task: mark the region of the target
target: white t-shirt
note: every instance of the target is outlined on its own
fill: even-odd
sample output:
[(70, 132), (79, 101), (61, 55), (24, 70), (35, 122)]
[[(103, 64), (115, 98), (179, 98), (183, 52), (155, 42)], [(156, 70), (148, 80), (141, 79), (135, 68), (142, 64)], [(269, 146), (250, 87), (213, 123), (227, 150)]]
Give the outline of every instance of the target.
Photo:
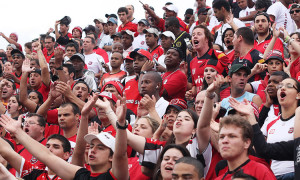
[(162, 54), (164, 55), (161, 55), (158, 59), (158, 63), (164, 67), (165, 69), (166, 67), (166, 66), (164, 62), (166, 55)]
[[(241, 17), (245, 17), (249, 15), (250, 15), (251, 12), (256, 10), (255, 9), (254, 7), (252, 8), (247, 7), (247, 8), (240, 11), (239, 14), (240, 19)], [(250, 25), (254, 24), (253, 21), (242, 21), (246, 24), (252, 24)]]
[(105, 63), (104, 59), (99, 55), (95, 53), (93, 53), (88, 55), (84, 54), (85, 58), (85, 63), (87, 66), (88, 70), (92, 71), (96, 74), (101, 72), (102, 71), (102, 67), (101, 63)]
[(283, 27), (287, 30), (289, 34), (293, 32), (295, 32), (296, 28), (295, 30), (294, 22), (291, 17), (289, 11), (282, 3), (278, 1), (269, 7), (267, 11), (268, 14), (271, 15), (275, 16), (276, 27), (277, 29), (281, 27)]
[[(99, 46), (102, 50), (104, 46), (112, 46), (113, 42), (113, 39), (109, 36), (111, 35), (104, 35), (104, 37), (103, 37)], [(108, 55), (109, 57), (111, 53), (111, 51), (106, 51)]]
[[(293, 137), (294, 131), (294, 126), (295, 116), (294, 116), (288, 120), (284, 121), (280, 119), (280, 117), (272, 121), (269, 121), (269, 125), (265, 125), (266, 123), (264, 125), (261, 129), (263, 133), (267, 138), (267, 143), (274, 143), (282, 141), (287, 141), (292, 140), (295, 138)], [(272, 160), (271, 167), (272, 170), (275, 175), (276, 176), (292, 172), (294, 172), (294, 162), (292, 161), (280, 161)], [(273, 123), (272, 126), (270, 123)]]
[(132, 45), (134, 49), (139, 48), (146, 50), (148, 49), (148, 47), (145, 40), (145, 34), (140, 34), (136, 37), (135, 37), (133, 42)]
[(155, 107), (156, 110), (160, 118), (161, 117), (165, 114), (165, 113), (167, 106), (168, 108), (169, 102), (167, 101), (162, 97), (160, 97), (160, 99), (156, 102)]
[[(224, 24), (218, 29), (216, 33), (217, 35), (217, 37), (215, 41), (215, 44), (219, 44), (220, 45), (224, 47), (222, 48), (227, 48), (225, 47), (225, 43), (223, 46), (222, 39), (222, 35), (225, 31), (227, 28), (231, 28), (231, 26), (227, 23), (225, 24)], [(236, 26), (240, 28), (241, 27), (245, 27), (245, 24), (243, 22), (236, 18), (233, 18), (233, 20)]]

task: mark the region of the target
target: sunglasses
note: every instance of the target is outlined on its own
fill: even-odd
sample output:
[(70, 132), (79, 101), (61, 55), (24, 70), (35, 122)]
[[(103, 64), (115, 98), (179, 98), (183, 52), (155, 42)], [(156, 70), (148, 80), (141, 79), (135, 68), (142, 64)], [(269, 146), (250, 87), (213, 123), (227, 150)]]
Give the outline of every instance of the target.
[(291, 9), (290, 14), (294, 14), (294, 12), (299, 13), (300, 12), (300, 8), (299, 10), (292, 10)]

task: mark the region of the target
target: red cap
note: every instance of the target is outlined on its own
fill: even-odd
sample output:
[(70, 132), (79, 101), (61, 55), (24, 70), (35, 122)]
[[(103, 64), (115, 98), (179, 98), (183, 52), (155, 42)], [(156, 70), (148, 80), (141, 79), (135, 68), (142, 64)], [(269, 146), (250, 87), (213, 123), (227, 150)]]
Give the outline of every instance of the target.
[(143, 49), (139, 49), (138, 51), (135, 50), (130, 53), (129, 56), (132, 58), (134, 58), (136, 54), (138, 54), (145, 57), (149, 60), (153, 61), (153, 58), (149, 51), (147, 51)]
[(65, 48), (66, 47), (59, 45), (54, 49), (60, 49), (64, 52), (65, 52)]
[(182, 99), (176, 98), (172, 99), (169, 103), (169, 104), (166, 110), (167, 113), (168, 108), (171, 107), (171, 106), (174, 107), (179, 111), (184, 110), (182, 109), (186, 109), (188, 108), (187, 105), (186, 101)]
[(79, 30), (82, 35), (82, 28), (79, 26), (74, 27), (72, 30), (72, 34), (75, 29)]
[(110, 81), (106, 83), (105, 84), (102, 88), (101, 91), (102, 93), (104, 91), (106, 86), (109, 84), (113, 85), (121, 96), (123, 96), (123, 94), (124, 86), (118, 81)]
[(215, 69), (218, 73), (218, 74), (222, 74), (224, 70), (224, 67), (221, 63), (221, 62), (216, 59), (212, 58), (213, 59), (210, 59), (207, 63), (205, 67), (210, 67)]
[(126, 60), (124, 59), (132, 60), (134, 59), (129, 56), (131, 54), (129, 53), (126, 58), (123, 59)]
[(104, 97), (108, 99), (106, 100), (113, 100), (116, 104), (117, 100), (117, 97), (113, 94), (109, 92), (104, 91), (100, 93), (99, 96), (103, 98), (104, 98)]

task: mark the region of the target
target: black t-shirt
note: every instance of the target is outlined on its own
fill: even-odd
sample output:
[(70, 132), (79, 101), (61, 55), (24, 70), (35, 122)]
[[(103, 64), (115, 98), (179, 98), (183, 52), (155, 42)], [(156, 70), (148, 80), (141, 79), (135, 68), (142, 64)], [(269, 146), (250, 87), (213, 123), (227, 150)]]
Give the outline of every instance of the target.
[(294, 179), (300, 179), (300, 137), (299, 137), (295, 139), (294, 140), (294, 164), (295, 174)]
[(74, 180), (115, 180), (115, 179), (112, 175), (110, 171), (110, 168), (107, 172), (100, 174), (94, 174), (87, 170), (88, 169), (82, 168), (78, 170), (75, 175)]

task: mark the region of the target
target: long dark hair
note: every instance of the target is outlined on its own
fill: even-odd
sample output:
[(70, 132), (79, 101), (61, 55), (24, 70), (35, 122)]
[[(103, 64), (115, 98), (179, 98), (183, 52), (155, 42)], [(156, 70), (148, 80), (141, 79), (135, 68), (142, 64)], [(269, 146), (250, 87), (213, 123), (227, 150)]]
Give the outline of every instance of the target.
[(163, 159), (164, 154), (170, 149), (174, 149), (173, 148), (178, 150), (182, 153), (183, 157), (191, 157), (190, 153), (184, 146), (175, 144), (168, 144), (170, 145), (166, 145), (163, 149), (160, 154), (154, 171), (153, 180), (160, 180), (162, 179), (160, 165), (161, 167), (161, 163)]

